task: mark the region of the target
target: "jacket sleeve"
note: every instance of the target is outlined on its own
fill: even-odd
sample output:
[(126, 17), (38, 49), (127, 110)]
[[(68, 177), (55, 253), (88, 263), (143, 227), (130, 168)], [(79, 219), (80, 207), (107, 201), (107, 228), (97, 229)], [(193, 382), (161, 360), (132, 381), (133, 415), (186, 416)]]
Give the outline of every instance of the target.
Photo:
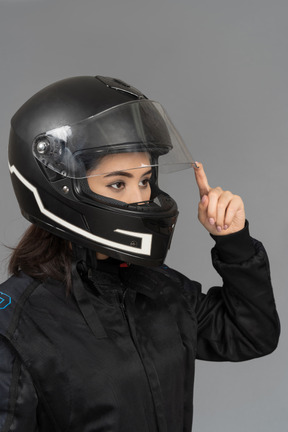
[(215, 268), (223, 280), (223, 287), (212, 287), (206, 294), (199, 293), (196, 308), (198, 327), (197, 358), (206, 360), (221, 361), (241, 361), (266, 355), (272, 352), (277, 347), (280, 330), (280, 326), (275, 304), (271, 282), (268, 258), (263, 245), (249, 236), (248, 221), (245, 227), (241, 232), (226, 236), (213, 236), (216, 244), (212, 251), (212, 260)]
[(37, 396), (31, 380), (30, 376), (17, 355), (6, 339), (0, 337), (0, 432), (38, 432), (36, 415), (37, 405)]

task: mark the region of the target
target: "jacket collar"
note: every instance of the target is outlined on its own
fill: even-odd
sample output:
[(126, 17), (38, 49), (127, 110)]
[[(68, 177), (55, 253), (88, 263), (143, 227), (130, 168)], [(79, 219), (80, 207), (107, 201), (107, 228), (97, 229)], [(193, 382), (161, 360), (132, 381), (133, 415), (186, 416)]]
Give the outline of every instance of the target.
[(121, 269), (121, 279), (124, 284), (129, 288), (150, 298), (155, 299), (160, 295), (160, 291), (161, 287), (159, 284), (159, 280), (157, 276), (157, 273), (154, 269), (135, 265), (131, 265), (130, 267)]
[(125, 287), (142, 294), (153, 299), (157, 298), (160, 294), (160, 288), (157, 273), (154, 268), (149, 268), (136, 265), (129, 265), (113, 258), (109, 258), (105, 260), (98, 260), (96, 269), (89, 268), (88, 276), (90, 272), (90, 278), (95, 281), (98, 288), (105, 287), (106, 292), (110, 286), (120, 285), (122, 283)]

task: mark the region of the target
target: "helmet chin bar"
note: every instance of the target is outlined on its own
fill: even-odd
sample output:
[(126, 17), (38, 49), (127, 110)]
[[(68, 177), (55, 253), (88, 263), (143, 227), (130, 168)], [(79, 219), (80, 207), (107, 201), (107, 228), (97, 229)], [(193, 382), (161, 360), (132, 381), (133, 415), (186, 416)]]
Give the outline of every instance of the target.
[[(62, 196), (60, 202), (58, 192), (50, 196), (49, 208), (46, 207), (45, 202), (42, 198), (42, 191), (30, 183), (19, 171), (14, 165), (9, 165), (14, 188), (23, 201), (20, 202), (23, 216), (31, 222), (56, 235), (84, 247), (128, 262), (145, 266), (158, 266), (164, 262), (171, 240), (178, 214), (177, 205), (173, 199), (161, 191), (154, 201), (159, 200), (160, 205), (154, 203), (145, 205), (133, 205), (120, 202), (112, 207), (111, 201), (117, 201), (109, 199), (110, 204), (99, 201), (89, 199), (90, 203), (77, 200), (78, 204), (68, 199), (64, 202)], [(63, 211), (68, 208), (70, 212), (70, 222), (67, 221)], [(33, 207), (33, 213), (29, 210)]]
[[(100, 206), (105, 216), (105, 225), (111, 229), (107, 233), (107, 238), (117, 242), (119, 246), (116, 250), (108, 245), (95, 244), (95, 250), (112, 257), (122, 259), (128, 262), (147, 266), (160, 265), (163, 263), (170, 245), (178, 214), (177, 204), (169, 195), (160, 190), (156, 184), (152, 185), (152, 199), (144, 202), (127, 203), (96, 194), (90, 190), (87, 180), (81, 180), (81, 185), (86, 185), (85, 202), (97, 207), (98, 217)], [(114, 210), (118, 214), (110, 218)], [(82, 192), (78, 199), (83, 200)], [(99, 218), (97, 222), (101, 225)]]

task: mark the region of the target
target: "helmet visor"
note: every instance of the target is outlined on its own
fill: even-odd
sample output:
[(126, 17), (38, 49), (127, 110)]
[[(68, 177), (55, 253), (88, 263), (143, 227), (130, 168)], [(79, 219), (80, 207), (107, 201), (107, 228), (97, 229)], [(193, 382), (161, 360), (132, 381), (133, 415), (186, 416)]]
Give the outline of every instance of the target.
[[(79, 179), (94, 175), (94, 169), (105, 156), (119, 153), (144, 152), (149, 155), (149, 162), (146, 166), (157, 166), (161, 172), (171, 172), (190, 168), (194, 163), (192, 156), (163, 108), (159, 103), (143, 99), (116, 106), (96, 115), (71, 125), (65, 125), (43, 133), (37, 136), (33, 142), (33, 153), (36, 159), (46, 167), (63, 176)], [(133, 167), (132, 169), (143, 168), (143, 165)], [(132, 170), (128, 165), (121, 170), (127, 169)], [(98, 172), (98, 176), (106, 173)]]

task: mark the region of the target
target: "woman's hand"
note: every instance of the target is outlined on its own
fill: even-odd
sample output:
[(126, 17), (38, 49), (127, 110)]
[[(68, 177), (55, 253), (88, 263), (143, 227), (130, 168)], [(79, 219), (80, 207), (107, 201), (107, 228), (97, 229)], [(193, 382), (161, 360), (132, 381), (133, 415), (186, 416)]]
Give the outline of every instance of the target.
[(221, 187), (212, 188), (210, 187), (202, 164), (197, 162), (198, 168), (194, 166), (195, 177), (199, 189), (200, 197), (200, 202), (198, 208), (198, 217), (203, 226), (213, 235), (226, 235), (234, 233), (244, 228), (245, 224), (245, 215), (244, 204), (240, 196), (235, 195), (228, 191), (223, 191)]

